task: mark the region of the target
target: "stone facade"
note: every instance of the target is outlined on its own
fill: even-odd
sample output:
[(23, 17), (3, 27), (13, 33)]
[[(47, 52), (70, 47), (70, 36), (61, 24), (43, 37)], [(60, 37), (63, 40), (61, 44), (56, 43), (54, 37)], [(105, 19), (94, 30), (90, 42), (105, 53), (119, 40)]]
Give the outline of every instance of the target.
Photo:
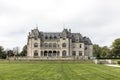
[(71, 33), (71, 29), (67, 30), (69, 29), (63, 29), (63, 31), (61, 32), (43, 32), (38, 30), (38, 28), (31, 30), (31, 32), (29, 32), (27, 46), (27, 56), (30, 57), (59, 57), (63, 58), (68, 57), (79, 57), (83, 58), (84, 57), (88, 57), (88, 58), (92, 57), (92, 44), (91, 40), (87, 37), (83, 37), (80, 33)]

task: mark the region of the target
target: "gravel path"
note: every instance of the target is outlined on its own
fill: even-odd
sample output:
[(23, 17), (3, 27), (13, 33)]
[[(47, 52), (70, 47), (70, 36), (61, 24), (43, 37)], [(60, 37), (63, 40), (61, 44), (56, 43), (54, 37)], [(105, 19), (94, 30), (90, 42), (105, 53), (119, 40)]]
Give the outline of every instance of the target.
[(120, 65), (114, 64), (105, 64), (108, 66), (116, 67), (120, 67)]

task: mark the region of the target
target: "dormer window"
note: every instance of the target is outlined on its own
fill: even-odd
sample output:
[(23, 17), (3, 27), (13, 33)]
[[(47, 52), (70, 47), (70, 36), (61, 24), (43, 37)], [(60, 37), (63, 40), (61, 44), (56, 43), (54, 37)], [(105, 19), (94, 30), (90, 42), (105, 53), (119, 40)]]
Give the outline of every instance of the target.
[(50, 39), (52, 39), (52, 36), (50, 36)]
[(54, 39), (57, 39), (56, 35), (55, 37), (54, 35)]
[(47, 35), (45, 38), (46, 39), (48, 39)]
[(66, 40), (64, 37), (63, 40)]
[(37, 40), (37, 37), (35, 37), (34, 40)]

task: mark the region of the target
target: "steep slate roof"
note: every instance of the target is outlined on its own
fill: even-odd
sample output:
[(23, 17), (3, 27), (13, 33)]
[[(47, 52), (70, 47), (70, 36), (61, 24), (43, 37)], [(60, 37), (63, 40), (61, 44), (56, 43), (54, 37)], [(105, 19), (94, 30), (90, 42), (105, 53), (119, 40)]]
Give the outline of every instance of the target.
[[(47, 38), (51, 38), (58, 39), (62, 37), (62, 32), (43, 32), (41, 31), (40, 33), (38, 29), (33, 29), (35, 30), (31, 30), (30, 36), (33, 37), (35, 37), (35, 33), (38, 32), (39, 32), (39, 33), (38, 37), (44, 39), (47, 37)], [(71, 38), (73, 42), (76, 42), (76, 39), (79, 39), (79, 42), (82, 42), (86, 44), (87, 45), (92, 45), (92, 44), (91, 40), (87, 37), (83, 37), (80, 33), (71, 33)], [(65, 31), (68, 33), (67, 29), (62, 30)]]
[(87, 37), (83, 37), (84, 43), (89, 45), (93, 45), (92, 44), (91, 40)]
[(45, 32), (43, 34), (45, 38), (47, 35), (48, 39), (50, 37), (54, 38), (55, 36), (57, 39), (61, 37), (61, 33), (55, 33), (49, 32), (51, 33)]

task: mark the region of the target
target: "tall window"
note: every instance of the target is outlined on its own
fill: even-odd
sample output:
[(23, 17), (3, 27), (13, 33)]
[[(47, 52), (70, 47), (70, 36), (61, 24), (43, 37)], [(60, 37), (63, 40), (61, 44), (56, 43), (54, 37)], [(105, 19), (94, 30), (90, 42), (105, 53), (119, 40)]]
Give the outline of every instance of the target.
[(75, 39), (72, 39), (73, 44), (75, 41)]
[(77, 45), (73, 44), (72, 47), (75, 48), (76, 46)]
[(41, 56), (45, 55), (44, 54), (42, 50), (41, 52)]
[(38, 47), (38, 43), (34, 43), (34, 47)]
[(52, 47), (52, 43), (49, 43), (49, 47), (51, 48)]
[(34, 56), (38, 56), (38, 51), (36, 49), (34, 52)]
[(48, 45), (49, 44), (45, 43), (45, 47), (48, 47)]
[(80, 48), (82, 48), (82, 44), (80, 44)]
[(61, 47), (59, 45), (58, 43), (58, 47)]
[(66, 50), (62, 51), (62, 56), (65, 57), (66, 55), (66, 51), (64, 51)]
[(56, 35), (55, 37), (54, 35), (54, 39), (57, 39)]
[(66, 43), (64, 43), (63, 42), (62, 47), (66, 47)]
[(56, 47), (56, 43), (53, 43), (53, 47), (55, 48)]
[(73, 51), (72, 54), (72, 56), (76, 56), (76, 51)]
[(41, 43), (41, 47), (44, 47), (44, 43)]
[(57, 52), (57, 56), (59, 56), (60, 52), (58, 50)]
[(79, 42), (79, 39), (76, 39), (76, 42)]
[(79, 51), (79, 56), (82, 56), (82, 51)]

